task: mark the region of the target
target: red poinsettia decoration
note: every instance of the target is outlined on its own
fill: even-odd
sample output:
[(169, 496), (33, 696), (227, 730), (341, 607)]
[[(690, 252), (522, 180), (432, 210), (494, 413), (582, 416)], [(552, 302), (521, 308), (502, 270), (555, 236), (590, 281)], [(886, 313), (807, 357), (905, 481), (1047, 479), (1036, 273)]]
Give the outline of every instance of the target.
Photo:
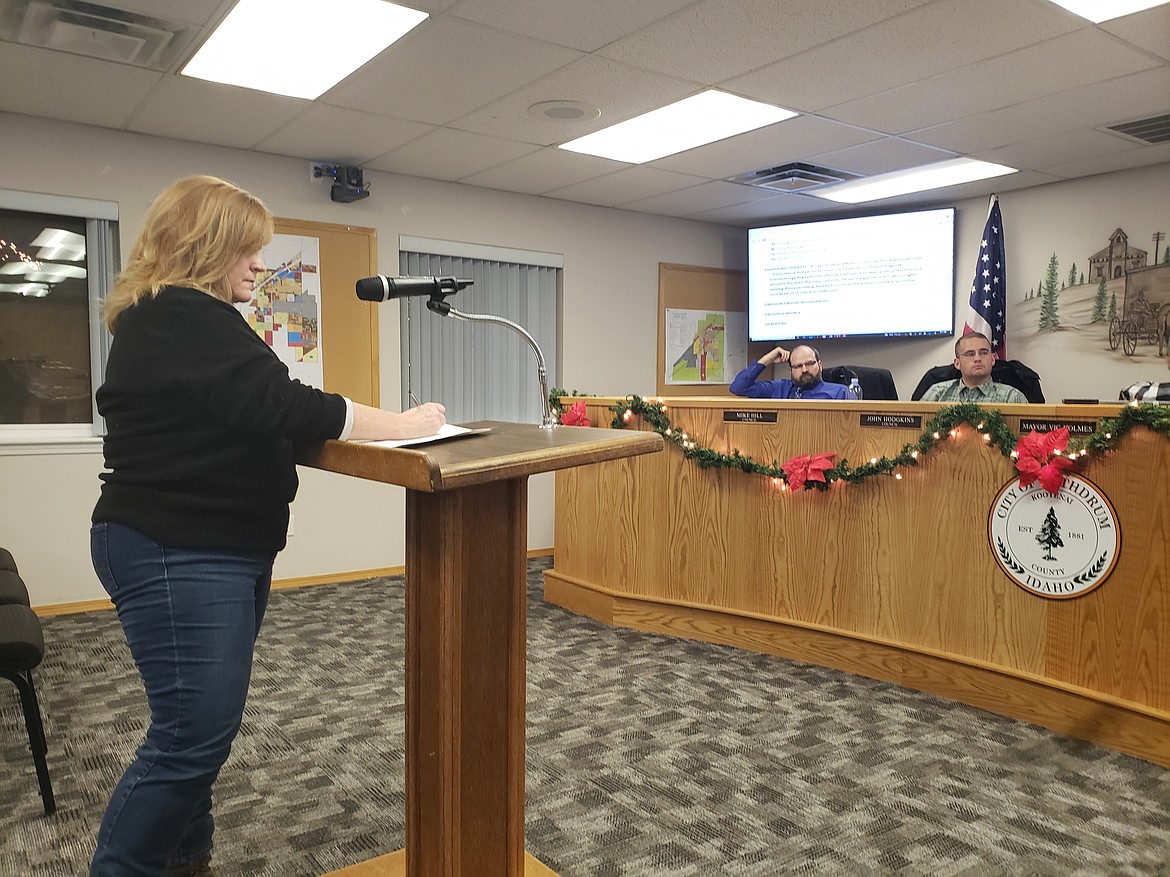
[(1024, 489), (1037, 480), (1046, 491), (1055, 494), (1059, 492), (1063, 484), (1065, 471), (1076, 468), (1076, 461), (1059, 454), (1067, 447), (1069, 431), (1067, 425), (1049, 432), (1031, 431), (1020, 438), (1015, 450), (1017, 457), (1016, 466), (1020, 474), (1019, 486)]
[(579, 426), (588, 427), (592, 425), (590, 420), (586, 417), (586, 405), (584, 401), (579, 401), (574, 403), (562, 412), (560, 420), (561, 424), (567, 426)]
[(787, 477), (787, 483), (793, 489), (801, 489), (807, 481), (826, 482), (825, 471), (831, 468), (835, 457), (834, 453), (822, 453), (813, 455), (803, 455), (791, 459), (781, 465)]

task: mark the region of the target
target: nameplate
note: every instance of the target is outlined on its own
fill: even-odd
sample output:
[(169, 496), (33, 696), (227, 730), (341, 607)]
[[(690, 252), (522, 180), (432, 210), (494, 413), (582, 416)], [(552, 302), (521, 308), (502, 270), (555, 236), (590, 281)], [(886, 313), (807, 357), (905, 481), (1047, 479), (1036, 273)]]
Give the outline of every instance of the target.
[(1055, 420), (1042, 419), (1020, 418), (1020, 432), (1024, 433), (1029, 431), (1048, 432), (1067, 426), (1071, 435), (1081, 434), (1086, 435), (1091, 435), (1097, 431), (1097, 420), (1089, 421)]
[(921, 430), (923, 419), (921, 415), (870, 413), (862, 413), (858, 424), (862, 427), (906, 429)]
[(777, 423), (777, 416), (778, 412), (775, 410), (723, 410), (723, 421), (726, 423), (732, 422), (747, 423)]

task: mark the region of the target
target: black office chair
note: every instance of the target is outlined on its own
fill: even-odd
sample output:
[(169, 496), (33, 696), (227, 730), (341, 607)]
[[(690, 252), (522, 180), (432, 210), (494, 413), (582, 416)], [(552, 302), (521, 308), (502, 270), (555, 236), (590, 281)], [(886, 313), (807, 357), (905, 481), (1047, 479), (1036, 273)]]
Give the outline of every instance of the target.
[(852, 378), (857, 378), (865, 400), (895, 400), (899, 398), (894, 380), (890, 371), (884, 368), (855, 365), (840, 365), (825, 369), (822, 376), (823, 380), (848, 386)]
[[(1029, 403), (1040, 404), (1045, 402), (1038, 373), (1018, 360), (996, 360), (992, 369), (992, 379), (998, 383), (1010, 385), (1020, 390)], [(911, 396), (911, 401), (919, 401), (932, 384), (957, 379), (961, 376), (954, 364), (933, 367), (926, 372)]]
[(0, 557), (10, 569), (0, 570), (0, 675), (15, 683), (20, 696), (27, 731), (45, 814), (52, 815), (56, 809), (55, 800), (46, 760), (47, 742), (31, 670), (41, 664), (45, 651), (43, 635), (39, 619), (30, 607), (28, 594), (9, 553), (0, 548)]

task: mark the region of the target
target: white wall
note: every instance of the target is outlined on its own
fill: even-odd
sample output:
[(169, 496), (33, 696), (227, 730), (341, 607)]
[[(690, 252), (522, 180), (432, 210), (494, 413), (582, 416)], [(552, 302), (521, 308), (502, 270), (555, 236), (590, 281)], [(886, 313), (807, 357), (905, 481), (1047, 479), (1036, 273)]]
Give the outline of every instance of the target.
[[(385, 271), (397, 270), (399, 233), (564, 254), (563, 367), (557, 382), (599, 393), (653, 392), (658, 262), (721, 266), (742, 255), (744, 233), (739, 229), (632, 213), (369, 171), (371, 198), (349, 205), (331, 203), (326, 186), (309, 181), (307, 161), (118, 132), (16, 115), (0, 114), (0, 187), (119, 202), (123, 255), (129, 249), (150, 200), (177, 176), (204, 172), (227, 178), (259, 195), (279, 217), (373, 227), (378, 230), (379, 264)], [(97, 448), (91, 454), (0, 456), (0, 543), (14, 553), (37, 605), (104, 597), (88, 560), (88, 517), (97, 494), (101, 457)], [(295, 534), (276, 564), (277, 578), (400, 565), (404, 562), (404, 494), (400, 489), (302, 469), (302, 489), (294, 506)], [(379, 312), (382, 405), (400, 405), (399, 319), (396, 305), (383, 305)], [(552, 475), (531, 478), (529, 546), (537, 549), (552, 546)]]
[[(561, 386), (599, 395), (654, 394), (658, 262), (743, 269), (747, 251), (744, 230), (372, 172), (370, 199), (347, 205), (330, 203), (325, 185), (310, 183), (305, 161), (0, 113), (0, 187), (116, 201), (120, 204), (122, 247), (127, 250), (153, 197), (177, 176), (205, 172), (228, 178), (261, 196), (279, 217), (376, 227), (382, 269), (396, 270), (399, 233), (564, 254), (565, 259)], [(1153, 231), (1170, 231), (1170, 163), (1004, 194), (1001, 199), (1006, 229), (1009, 291), (1008, 353), (1040, 371), (1048, 400), (1072, 396), (1112, 399), (1133, 380), (1166, 377), (1165, 366), (1145, 344), (1131, 360), (1103, 343), (1103, 326), (1066, 326), (1061, 333), (1036, 334), (1033, 305), (1021, 301), (1026, 289), (1042, 280), (1051, 253), (1059, 254), (1062, 279), (1072, 261), (1083, 267), (1087, 255), (1102, 248), (1115, 227), (1125, 228), (1134, 244), (1148, 248)], [(88, 516), (97, 495), (101, 456), (91, 454), (0, 456), (0, 543), (15, 553), (38, 605), (103, 597), (88, 560)], [(296, 533), (276, 564), (278, 578), (401, 565), (404, 561), (403, 491), (302, 468), (302, 490), (294, 506)], [(951, 361), (953, 338), (903, 340), (827, 341), (819, 345), (826, 362), (880, 365), (891, 369), (905, 400), (928, 367)], [(987, 206), (982, 198), (957, 203), (956, 322), (961, 327)], [(397, 407), (400, 383), (399, 322), (396, 306), (380, 308), (382, 403)], [(530, 547), (552, 546), (552, 475), (543, 475), (530, 482)], [(1075, 308), (1061, 310), (1069, 323)]]

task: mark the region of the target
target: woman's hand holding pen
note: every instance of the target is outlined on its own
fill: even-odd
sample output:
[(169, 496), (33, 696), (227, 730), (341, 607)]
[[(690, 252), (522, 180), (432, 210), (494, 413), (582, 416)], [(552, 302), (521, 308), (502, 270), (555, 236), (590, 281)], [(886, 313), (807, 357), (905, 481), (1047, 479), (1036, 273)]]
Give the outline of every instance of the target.
[(413, 433), (407, 438), (421, 437), (435, 434), (446, 423), (445, 408), (442, 404), (434, 402), (420, 403), (411, 393), (411, 398), (415, 403), (415, 407), (407, 410), (401, 415), (404, 420), (404, 428), (411, 429)]
[(444, 405), (434, 402), (423, 403), (400, 413), (387, 411), (354, 402), (354, 424), (348, 438), (353, 441), (364, 441), (389, 439), (396, 440), (429, 436), (436, 434), (446, 422)]

